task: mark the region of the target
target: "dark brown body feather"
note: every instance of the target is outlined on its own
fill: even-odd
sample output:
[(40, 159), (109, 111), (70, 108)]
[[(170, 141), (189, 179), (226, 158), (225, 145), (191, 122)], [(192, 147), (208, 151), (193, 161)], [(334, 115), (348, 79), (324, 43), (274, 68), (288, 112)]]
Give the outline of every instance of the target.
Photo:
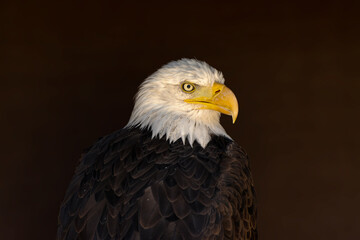
[(171, 144), (164, 139), (152, 138), (150, 131), (135, 129), (123, 129), (99, 140), (82, 158), (68, 189), (60, 211), (57, 239), (102, 239), (237, 239), (257, 239), (255, 194), (247, 157), (244, 151), (234, 142), (224, 137), (214, 136), (204, 150), (196, 141), (192, 148), (188, 143), (184, 144), (179, 140)]

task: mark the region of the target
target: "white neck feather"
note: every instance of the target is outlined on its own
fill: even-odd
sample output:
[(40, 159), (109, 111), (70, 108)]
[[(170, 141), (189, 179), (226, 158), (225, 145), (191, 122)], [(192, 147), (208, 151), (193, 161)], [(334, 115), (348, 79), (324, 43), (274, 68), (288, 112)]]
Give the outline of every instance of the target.
[[(183, 116), (170, 113), (161, 109), (151, 110), (148, 112), (151, 114), (143, 114), (139, 115), (140, 111), (134, 109), (133, 113), (126, 127), (133, 127), (137, 126), (143, 129), (150, 129), (152, 132), (152, 137), (160, 137), (166, 136), (166, 139), (171, 143), (181, 138), (185, 145), (186, 138), (192, 147), (194, 141), (197, 141), (204, 149), (211, 139), (211, 135), (219, 135), (227, 137), (231, 139), (227, 134), (219, 122), (220, 113), (210, 110), (194, 110), (190, 119), (187, 115)], [(202, 117), (207, 115), (205, 119)]]

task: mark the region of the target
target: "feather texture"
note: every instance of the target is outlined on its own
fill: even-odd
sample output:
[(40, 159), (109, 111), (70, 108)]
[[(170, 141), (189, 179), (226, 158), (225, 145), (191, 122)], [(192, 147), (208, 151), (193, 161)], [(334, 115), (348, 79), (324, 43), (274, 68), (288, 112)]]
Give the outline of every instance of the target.
[(150, 131), (137, 128), (125, 128), (101, 139), (84, 154), (68, 189), (60, 210), (57, 239), (61, 240), (70, 239), (221, 239), (257, 239), (255, 194), (247, 157), (243, 149), (231, 140), (222, 136), (213, 136), (205, 149), (195, 141), (192, 147), (187, 141), (184, 145), (181, 139), (171, 143), (164, 138), (153, 138)]

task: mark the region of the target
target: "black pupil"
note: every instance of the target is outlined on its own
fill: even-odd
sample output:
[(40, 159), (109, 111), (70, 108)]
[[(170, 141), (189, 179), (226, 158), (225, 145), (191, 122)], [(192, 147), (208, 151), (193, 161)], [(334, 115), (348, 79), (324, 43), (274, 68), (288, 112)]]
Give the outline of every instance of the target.
[(187, 84), (186, 87), (187, 90), (190, 90), (191, 89), (191, 85), (189, 84)]

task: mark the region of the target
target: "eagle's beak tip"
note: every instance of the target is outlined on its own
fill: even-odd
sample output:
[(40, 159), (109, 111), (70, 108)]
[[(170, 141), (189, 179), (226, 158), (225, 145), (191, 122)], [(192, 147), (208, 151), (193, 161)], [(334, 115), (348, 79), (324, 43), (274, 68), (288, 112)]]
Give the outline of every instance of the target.
[(233, 115), (232, 116), (232, 121), (234, 125), (236, 121), (237, 120), (237, 116)]

